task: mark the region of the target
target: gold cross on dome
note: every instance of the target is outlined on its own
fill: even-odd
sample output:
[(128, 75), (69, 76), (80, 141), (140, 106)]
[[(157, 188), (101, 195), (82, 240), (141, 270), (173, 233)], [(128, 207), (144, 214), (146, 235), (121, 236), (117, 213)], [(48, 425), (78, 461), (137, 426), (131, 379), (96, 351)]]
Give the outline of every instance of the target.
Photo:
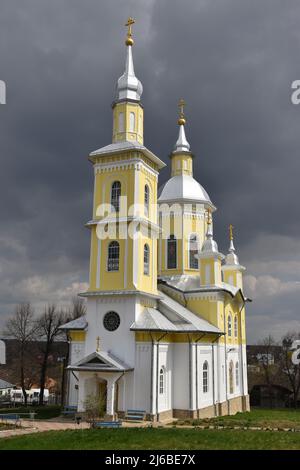
[(96, 339), (96, 352), (99, 352), (100, 350), (100, 339), (99, 335)]
[(131, 37), (132, 33), (132, 26), (135, 22), (135, 20), (131, 17), (129, 17), (126, 24), (124, 25), (128, 27), (127, 37)]
[(180, 117), (184, 117), (184, 108), (186, 104), (184, 100), (182, 99), (180, 99), (178, 105), (180, 112)]
[(229, 226), (229, 234), (230, 240), (233, 240), (233, 229), (234, 227), (231, 223)]

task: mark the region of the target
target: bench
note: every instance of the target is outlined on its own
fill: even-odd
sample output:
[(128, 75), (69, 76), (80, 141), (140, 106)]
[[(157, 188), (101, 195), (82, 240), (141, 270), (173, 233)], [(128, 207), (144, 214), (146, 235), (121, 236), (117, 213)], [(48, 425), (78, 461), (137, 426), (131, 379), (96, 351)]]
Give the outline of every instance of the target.
[(97, 421), (93, 423), (93, 427), (96, 428), (120, 428), (121, 426), (121, 422), (119, 421)]
[(18, 414), (14, 414), (13, 413), (9, 414), (0, 414), (0, 420), (6, 422), (7, 425), (9, 421), (13, 422), (16, 425), (20, 424), (20, 416)]
[(62, 412), (62, 415), (75, 415), (77, 411), (77, 406), (65, 406)]
[(131, 410), (131, 409), (126, 411), (125, 420), (130, 421), (142, 421), (144, 420), (146, 415), (146, 411), (144, 410)]

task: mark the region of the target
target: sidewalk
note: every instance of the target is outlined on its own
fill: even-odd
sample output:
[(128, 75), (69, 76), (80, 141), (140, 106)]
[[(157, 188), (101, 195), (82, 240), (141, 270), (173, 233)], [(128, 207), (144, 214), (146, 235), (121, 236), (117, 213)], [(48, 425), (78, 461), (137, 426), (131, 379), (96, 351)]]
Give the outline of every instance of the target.
[(66, 422), (46, 420), (44, 421), (37, 420), (33, 422), (28, 420), (22, 420), (21, 423), (22, 427), (20, 428), (11, 429), (0, 431), (0, 438), (7, 437), (16, 436), (34, 433), (38, 432), (53, 431), (65, 430), (72, 429), (72, 430), (77, 429), (89, 429), (89, 423), (83, 423), (79, 425), (73, 422)]

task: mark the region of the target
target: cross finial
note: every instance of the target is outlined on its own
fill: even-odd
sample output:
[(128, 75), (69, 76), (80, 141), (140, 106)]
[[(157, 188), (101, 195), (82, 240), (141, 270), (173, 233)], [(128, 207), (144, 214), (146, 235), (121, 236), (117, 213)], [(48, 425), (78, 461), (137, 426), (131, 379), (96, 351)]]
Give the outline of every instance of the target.
[(100, 350), (100, 338), (101, 337), (97, 336), (96, 341), (96, 352), (99, 352)]
[(132, 26), (135, 22), (135, 20), (131, 17), (129, 17), (125, 26), (128, 27), (126, 43), (127, 46), (132, 45), (133, 45), (134, 42), (132, 38)]
[(232, 242), (233, 239), (233, 229), (234, 227), (231, 223), (229, 226), (229, 237)]
[(185, 118), (184, 112), (184, 108), (186, 104), (184, 100), (182, 99), (180, 99), (178, 104), (179, 110), (179, 115), (178, 124), (180, 125), (184, 125), (186, 121)]

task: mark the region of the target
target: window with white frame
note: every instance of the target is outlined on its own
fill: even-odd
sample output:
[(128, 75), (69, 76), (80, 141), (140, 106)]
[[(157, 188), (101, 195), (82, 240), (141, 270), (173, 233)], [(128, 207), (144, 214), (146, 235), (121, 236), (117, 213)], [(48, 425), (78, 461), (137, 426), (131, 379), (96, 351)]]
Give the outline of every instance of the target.
[(108, 250), (107, 271), (118, 271), (119, 269), (119, 263), (120, 247), (118, 242), (117, 241), (113, 241), (109, 244), (108, 249)]
[(230, 394), (233, 394), (234, 392), (234, 368), (233, 361), (230, 361), (229, 368), (229, 388)]
[(118, 118), (118, 132), (124, 132), (124, 113), (122, 112), (120, 112)]
[(234, 319), (234, 335), (236, 339), (238, 336), (238, 316), (236, 315)]
[(177, 265), (177, 241), (175, 236), (174, 235), (170, 235), (169, 239), (167, 241), (167, 269), (176, 269)]
[(160, 370), (159, 377), (159, 392), (160, 394), (164, 394), (165, 392), (165, 370), (163, 366)]
[(145, 244), (144, 247), (144, 275), (149, 275), (150, 267), (150, 249), (148, 244)]
[(198, 258), (196, 257), (198, 254), (198, 242), (197, 235), (193, 234), (191, 234), (189, 240), (189, 268), (192, 269), (198, 269), (199, 265), (198, 264)]
[(144, 212), (147, 217), (148, 217), (149, 213), (150, 197), (150, 192), (149, 187), (146, 183), (144, 190)]
[(236, 387), (239, 387), (239, 364), (237, 361), (235, 367), (236, 383)]
[(209, 385), (209, 368), (208, 363), (206, 360), (203, 364), (203, 393), (208, 393)]
[(130, 119), (129, 117), (130, 125), (130, 132), (134, 132), (135, 130), (135, 114), (134, 112), (130, 112)]
[(119, 213), (120, 207), (121, 187), (121, 183), (119, 181), (115, 181), (112, 185), (111, 190), (111, 206), (114, 207), (115, 211)]
[(227, 319), (228, 325), (227, 329), (228, 335), (230, 338), (232, 335), (232, 317), (231, 312), (228, 316), (228, 321)]

